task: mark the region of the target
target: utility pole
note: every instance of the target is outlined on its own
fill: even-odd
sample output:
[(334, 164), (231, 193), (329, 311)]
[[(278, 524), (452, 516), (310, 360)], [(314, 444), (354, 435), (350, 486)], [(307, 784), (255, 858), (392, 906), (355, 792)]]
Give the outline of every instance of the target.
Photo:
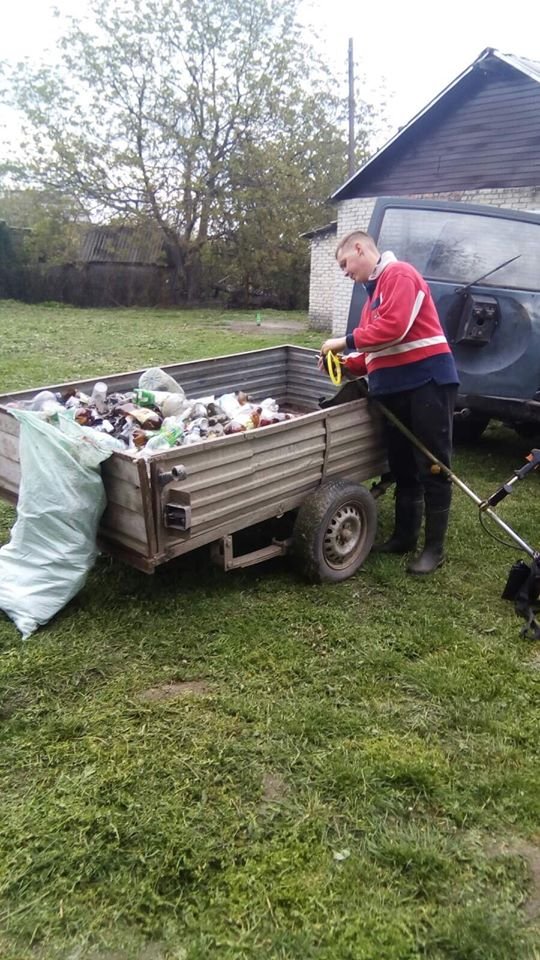
[(348, 150), (348, 174), (351, 178), (355, 171), (355, 109), (354, 86), (354, 70), (353, 47), (353, 39), (349, 37), (348, 46), (348, 117), (349, 127)]

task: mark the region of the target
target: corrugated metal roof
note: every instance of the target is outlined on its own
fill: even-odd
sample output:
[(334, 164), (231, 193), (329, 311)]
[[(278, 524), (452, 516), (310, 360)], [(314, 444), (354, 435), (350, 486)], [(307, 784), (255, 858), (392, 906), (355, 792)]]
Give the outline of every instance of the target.
[(540, 61), (536, 61), (509, 54), (503, 54), (497, 51), (493, 50), (491, 55), (505, 62), (529, 76), (530, 78), (540, 82)]
[(352, 176), (335, 191), (329, 199), (333, 202), (339, 201), (352, 185), (363, 175), (366, 170), (388, 150), (400, 137), (408, 131), (466, 77), (484, 61), (488, 60), (497, 60), (510, 66), (534, 80), (540, 82), (540, 62), (518, 57), (511, 54), (503, 54), (493, 48), (488, 47), (483, 50), (477, 58), (448, 85), (403, 127)]
[(318, 228), (313, 229), (309, 231), (305, 232), (300, 235), (303, 238), (308, 239), (312, 239), (316, 237), (320, 237), (326, 234), (337, 233), (337, 219), (327, 224)]
[(163, 238), (149, 227), (144, 228), (123, 226), (113, 227), (97, 227), (88, 231), (85, 236), (81, 245), (80, 258), (83, 262), (103, 262), (152, 264), (165, 262)]

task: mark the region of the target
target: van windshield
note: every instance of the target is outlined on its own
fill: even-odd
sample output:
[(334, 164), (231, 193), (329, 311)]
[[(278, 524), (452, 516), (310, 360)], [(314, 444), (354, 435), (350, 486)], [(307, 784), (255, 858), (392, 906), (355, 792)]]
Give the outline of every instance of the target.
[(377, 243), (381, 250), (392, 250), (397, 257), (412, 263), (426, 279), (468, 284), (505, 261), (519, 255), (518, 259), (482, 281), (482, 285), (535, 290), (540, 290), (540, 224), (464, 212), (407, 208), (386, 208)]

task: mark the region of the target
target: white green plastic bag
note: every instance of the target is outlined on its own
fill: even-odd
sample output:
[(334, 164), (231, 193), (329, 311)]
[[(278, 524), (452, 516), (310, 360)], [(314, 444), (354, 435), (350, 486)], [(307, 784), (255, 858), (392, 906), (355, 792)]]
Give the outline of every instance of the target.
[(11, 409), (20, 424), (19, 452), (21, 471), (17, 518), (11, 533), (11, 541), (0, 549), (0, 608), (13, 620), (25, 640), (41, 625), (47, 622), (80, 591), (97, 556), (96, 537), (98, 524), (107, 503), (99, 466), (116, 449), (124, 449), (120, 442), (103, 433), (81, 426), (67, 413), (59, 413), (51, 423), (42, 414), (31, 411)]

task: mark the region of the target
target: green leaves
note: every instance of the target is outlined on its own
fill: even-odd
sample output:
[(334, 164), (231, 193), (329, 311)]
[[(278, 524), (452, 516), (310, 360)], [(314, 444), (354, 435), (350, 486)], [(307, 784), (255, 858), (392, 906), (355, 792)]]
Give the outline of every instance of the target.
[[(22, 115), (27, 138), (24, 153), (18, 158), (17, 175), (35, 186), (58, 190), (77, 200), (91, 219), (103, 222), (114, 216), (130, 221), (153, 220), (174, 250), (181, 288), (188, 299), (206, 294), (231, 263), (242, 288), (267, 288), (297, 300), (305, 295), (306, 244), (298, 235), (329, 215), (320, 207), (345, 174), (346, 139), (342, 105), (334, 94), (335, 84), (297, 24), (297, 0), (141, 0), (133, 5), (97, 0), (91, 24), (71, 20), (60, 44), (58, 63), (35, 67), (27, 62), (11, 75), (11, 99)], [(201, 250), (210, 247), (202, 274)]]

